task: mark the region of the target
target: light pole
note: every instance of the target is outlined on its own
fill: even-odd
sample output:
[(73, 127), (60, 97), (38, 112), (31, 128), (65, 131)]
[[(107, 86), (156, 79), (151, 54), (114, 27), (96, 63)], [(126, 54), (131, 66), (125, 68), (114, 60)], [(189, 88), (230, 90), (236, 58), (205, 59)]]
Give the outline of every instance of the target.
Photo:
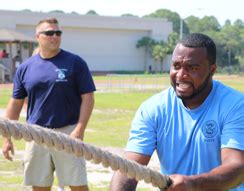
[[(179, 38), (182, 39), (183, 35), (184, 21), (183, 17), (180, 17), (180, 33)], [(199, 10), (197, 11), (202, 10), (204, 10), (202, 8), (198, 8), (191, 11), (191, 12)]]
[(183, 35), (183, 19), (184, 18), (180, 17), (180, 37), (178, 38), (182, 39)]

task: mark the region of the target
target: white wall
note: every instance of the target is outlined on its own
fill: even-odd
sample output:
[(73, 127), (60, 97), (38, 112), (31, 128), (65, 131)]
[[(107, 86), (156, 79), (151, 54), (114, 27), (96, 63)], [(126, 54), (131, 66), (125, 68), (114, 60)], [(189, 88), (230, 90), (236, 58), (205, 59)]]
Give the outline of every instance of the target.
[(62, 44), (63, 48), (69, 47), (69, 50), (77, 54), (82, 56), (87, 62), (89, 66), (92, 71), (117, 71), (119, 70), (140, 71), (144, 69), (144, 50), (136, 48), (136, 44), (139, 39), (148, 34), (144, 31), (128, 30), (122, 30), (100, 29), (84, 29), (72, 30), (68, 28), (63, 28), (64, 32)]
[(0, 27), (5, 28), (10, 28), (30, 36), (34, 37), (35, 31), (35, 27), (39, 20), (50, 17), (56, 17), (59, 21), (63, 31), (62, 43), (61, 47), (66, 50), (76, 53), (86, 60), (91, 71), (142, 71), (150, 65), (152, 65), (152, 60), (149, 55), (145, 55), (145, 52), (143, 48), (137, 49), (136, 46), (138, 40), (145, 36), (148, 36), (157, 40), (167, 40), (168, 35), (172, 32), (172, 23), (167, 21), (167, 19), (151, 18), (121, 17), (108, 17), (100, 16), (78, 15), (54, 13), (21, 12), (21, 11), (0, 11)]

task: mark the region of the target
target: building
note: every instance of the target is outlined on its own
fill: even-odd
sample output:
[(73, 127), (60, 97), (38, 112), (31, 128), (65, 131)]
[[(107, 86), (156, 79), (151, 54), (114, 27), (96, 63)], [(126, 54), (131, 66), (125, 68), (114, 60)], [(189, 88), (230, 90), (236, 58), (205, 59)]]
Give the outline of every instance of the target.
[[(136, 47), (138, 40), (145, 36), (147, 36), (156, 40), (162, 40), (167, 41), (167, 37), (172, 31), (172, 23), (163, 18), (149, 18), (127, 17), (114, 17), (91, 15), (65, 14), (63, 13), (48, 13), (24, 11), (10, 11), (0, 10), (0, 28), (5, 28), (17, 31), (29, 36), (34, 37), (35, 35), (35, 27), (39, 20), (50, 17), (56, 17), (59, 21), (63, 32), (61, 48), (70, 51), (79, 55), (86, 60), (91, 71), (104, 73), (124, 71), (135, 72), (148, 70), (149, 66), (152, 66), (152, 70), (157, 70), (158, 67), (154, 64), (152, 59), (149, 54), (145, 52), (145, 49)], [(28, 50), (23, 50), (22, 53), (23, 60), (30, 56)], [(168, 66), (165, 66), (164, 70), (168, 70)]]

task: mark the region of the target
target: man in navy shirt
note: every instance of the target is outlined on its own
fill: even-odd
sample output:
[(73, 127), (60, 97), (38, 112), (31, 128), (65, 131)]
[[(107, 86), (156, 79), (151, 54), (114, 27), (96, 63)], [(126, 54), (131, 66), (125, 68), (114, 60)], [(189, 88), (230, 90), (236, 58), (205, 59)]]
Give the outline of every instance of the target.
[[(35, 124), (61, 132), (68, 134), (72, 137), (83, 140), (84, 132), (93, 109), (94, 103), (93, 93), (95, 90), (95, 86), (91, 74), (85, 61), (78, 56), (64, 50), (60, 49), (62, 31), (60, 30), (58, 21), (54, 18), (41, 20), (36, 27), (36, 36), (39, 46), (39, 53), (29, 58), (19, 66), (16, 73), (14, 82), (13, 95), (7, 107), (5, 118), (14, 120), (18, 120), (25, 98), (28, 97), (27, 122), (31, 124)], [(76, 156), (44, 147), (32, 142), (27, 144), (24, 162), (24, 184), (32, 186), (33, 191), (50, 191), (53, 181), (53, 172), (56, 171), (60, 186), (70, 186), (72, 191), (88, 191), (86, 168), (84, 159)], [(14, 152), (13, 144), (10, 139), (5, 138), (3, 145), (3, 153), (6, 159), (13, 160), (9, 152)]]

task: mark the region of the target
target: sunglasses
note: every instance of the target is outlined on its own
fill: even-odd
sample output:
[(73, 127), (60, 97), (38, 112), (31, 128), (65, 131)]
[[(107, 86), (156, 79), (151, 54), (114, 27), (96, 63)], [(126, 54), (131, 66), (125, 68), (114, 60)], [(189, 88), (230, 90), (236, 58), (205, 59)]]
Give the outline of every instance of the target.
[(62, 31), (60, 30), (55, 30), (57, 31), (53, 30), (48, 30), (50, 31), (45, 31), (39, 32), (39, 34), (43, 34), (47, 36), (54, 36), (52, 35), (56, 34), (56, 36), (61, 36), (62, 35)]

